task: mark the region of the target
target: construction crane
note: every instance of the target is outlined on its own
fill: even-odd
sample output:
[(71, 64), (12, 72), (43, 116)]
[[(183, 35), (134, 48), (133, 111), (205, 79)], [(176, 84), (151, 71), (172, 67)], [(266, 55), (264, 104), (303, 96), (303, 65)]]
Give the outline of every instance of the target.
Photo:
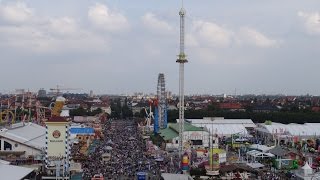
[(83, 90), (80, 88), (61, 88), (61, 86), (57, 85), (57, 87), (55, 88), (50, 88), (50, 91), (52, 91), (56, 93), (56, 96), (59, 96), (61, 92), (62, 91), (77, 90)]

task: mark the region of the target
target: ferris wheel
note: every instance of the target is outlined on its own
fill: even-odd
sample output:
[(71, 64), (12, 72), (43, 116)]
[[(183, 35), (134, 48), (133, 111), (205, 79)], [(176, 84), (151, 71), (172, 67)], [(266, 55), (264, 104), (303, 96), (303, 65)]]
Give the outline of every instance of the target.
[[(0, 113), (0, 123), (2, 124), (4, 123), (8, 125), (14, 124), (16, 119), (16, 104), (17, 98), (16, 96), (12, 96), (12, 97), (5, 99), (0, 102), (1, 106), (0, 107), (1, 108)], [(8, 104), (4, 107), (3, 106), (4, 104)]]
[(5, 110), (1, 112), (0, 115), (0, 122), (3, 123), (13, 124), (15, 121), (15, 116), (13, 111), (9, 110)]
[(165, 87), (165, 78), (163, 73), (160, 73), (158, 76), (157, 92), (158, 106), (158, 122), (159, 128), (161, 128), (162, 129), (167, 127), (167, 103)]

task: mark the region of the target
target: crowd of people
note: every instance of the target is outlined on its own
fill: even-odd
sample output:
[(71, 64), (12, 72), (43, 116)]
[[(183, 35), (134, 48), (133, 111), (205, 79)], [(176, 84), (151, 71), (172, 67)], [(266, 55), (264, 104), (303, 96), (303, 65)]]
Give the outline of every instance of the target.
[[(160, 179), (160, 169), (163, 162), (159, 162), (153, 157), (145, 153), (146, 149), (146, 146), (135, 122), (130, 120), (115, 120), (106, 122), (103, 128), (104, 135), (104, 139), (101, 139), (99, 143), (95, 148), (93, 152), (88, 155), (88, 159), (83, 164), (83, 179), (89, 179), (98, 174), (102, 174), (105, 179), (132, 179), (136, 178), (138, 172), (146, 172), (148, 179)], [(108, 158), (105, 158), (107, 153)], [(164, 159), (168, 161), (168, 158)], [(166, 170), (170, 170), (166, 168)]]

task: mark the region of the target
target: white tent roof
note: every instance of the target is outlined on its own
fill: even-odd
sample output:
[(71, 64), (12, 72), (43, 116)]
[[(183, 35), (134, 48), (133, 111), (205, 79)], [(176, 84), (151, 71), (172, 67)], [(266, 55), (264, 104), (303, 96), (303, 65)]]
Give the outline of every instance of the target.
[(69, 114), (70, 110), (68, 109), (62, 109), (62, 112), (61, 110), (60, 116), (65, 117), (69, 117), (70, 115)]
[(301, 169), (308, 170), (312, 169), (308, 163), (307, 161), (303, 167), (301, 167)]
[(238, 134), (238, 133), (245, 136), (245, 135), (249, 135), (249, 134), (246, 129), (243, 125), (235, 124), (204, 124), (200, 125), (194, 124), (196, 126), (200, 127), (204, 127), (209, 131), (213, 133), (215, 133), (219, 135), (220, 136), (227, 136), (227, 137), (232, 135), (233, 134)]
[(286, 132), (291, 135), (296, 136), (309, 136), (320, 135), (320, 130), (319, 132), (320, 127), (320, 123), (313, 123), (297, 124), (291, 123), (293, 124), (285, 124), (272, 122), (272, 124), (270, 125), (266, 125), (263, 123), (260, 124), (263, 128), (267, 130), (267, 132), (271, 134), (274, 133), (282, 133)]
[(264, 145), (257, 144), (253, 144), (249, 146), (251, 147), (249, 148), (253, 149), (262, 150), (260, 151), (265, 152), (274, 148), (274, 146), (269, 146), (271, 147)]
[[(208, 119), (186, 119), (186, 121), (192, 124), (207, 124), (212, 123), (212, 121)], [(179, 119), (177, 119), (177, 122), (179, 122)]]
[(255, 125), (251, 119), (215, 119), (214, 118), (213, 123), (218, 124), (243, 124), (247, 125), (249, 124), (254, 126), (255, 128)]
[(260, 168), (265, 166), (264, 165), (260, 163), (247, 163), (248, 166), (254, 169)]
[(187, 119), (185, 120), (193, 124), (194, 123), (205, 123), (211, 124), (209, 123), (218, 124), (242, 124), (246, 126), (247, 127), (256, 127), (255, 123), (250, 119), (225, 119), (222, 117), (205, 117), (202, 119)]
[(22, 143), (35, 148), (40, 149), (45, 147), (45, 135), (46, 131), (45, 127), (40, 126), (34, 123), (26, 123), (24, 126), (23, 123), (18, 123), (11, 129), (6, 129), (4, 128), (0, 130), (0, 136)]
[(22, 167), (10, 165), (1, 164), (0, 162), (0, 169), (1, 179), (8, 180), (18, 180), (23, 178), (29, 174), (33, 171), (34, 171), (34, 169)]
[(249, 151), (245, 154), (255, 157), (274, 157), (274, 155), (270, 153), (265, 153), (255, 150), (251, 150), (253, 151)]
[[(231, 134), (234, 134), (239, 133), (243, 135), (247, 135), (249, 134), (246, 129), (246, 127), (256, 127), (256, 126), (251, 119), (225, 119), (222, 117), (205, 117), (202, 119), (186, 119), (186, 121), (197, 127), (206, 127), (207, 130), (212, 131), (213, 131), (214, 134), (216, 131), (219, 136), (231, 136)], [(177, 122), (179, 121), (178, 119)]]
[(0, 159), (0, 164), (9, 165), (10, 163), (11, 162)]

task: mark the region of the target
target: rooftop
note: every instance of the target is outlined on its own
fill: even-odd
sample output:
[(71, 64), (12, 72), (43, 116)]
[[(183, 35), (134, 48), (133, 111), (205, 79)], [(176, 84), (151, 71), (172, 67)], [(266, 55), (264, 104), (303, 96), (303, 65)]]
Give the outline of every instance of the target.
[(268, 153), (271, 153), (277, 156), (283, 156), (289, 153), (281, 147), (279, 146), (277, 146), (272, 149), (268, 151), (270, 152)]
[(247, 127), (257, 127), (251, 119), (225, 119), (222, 117), (205, 117), (202, 119), (186, 119), (186, 121), (191, 123), (192, 124), (242, 124), (246, 126)]
[(162, 129), (159, 131), (159, 135), (165, 140), (169, 140), (179, 136), (179, 134), (175, 131), (170, 128), (165, 128), (167, 129)]
[(14, 127), (16, 128), (8, 129), (4, 128), (0, 130), (0, 136), (4, 137), (23, 144), (39, 149), (45, 147), (45, 137), (46, 131), (45, 127), (43, 127), (34, 123), (24, 123), (26, 124), (20, 123), (16, 123)]
[[(192, 124), (185, 122), (184, 125), (184, 131), (203, 131), (203, 129), (199, 127), (195, 126), (192, 125)], [(169, 123), (169, 124), (168, 126), (173, 129), (177, 132), (179, 132), (179, 124), (177, 123)]]
[[(179, 124), (177, 123), (169, 123), (167, 128), (166, 129), (162, 129), (159, 131), (159, 135), (165, 140), (169, 140), (179, 136)], [(184, 123), (184, 131), (203, 131), (203, 129), (199, 127), (194, 126), (189, 123)]]
[(82, 127), (84, 128), (80, 127), (72, 127), (74, 128), (70, 128), (70, 133), (73, 134), (94, 134), (94, 129), (90, 127)]
[(68, 122), (65, 117), (57, 116), (52, 116), (51, 119), (50, 117), (48, 121), (45, 122)]
[(12, 165), (8, 165), (0, 163), (0, 169), (1, 179), (7, 179), (7, 180), (11, 179), (13, 180), (18, 179), (22, 179), (28, 175), (32, 172), (34, 171), (34, 169), (22, 167)]
[(260, 126), (266, 131), (271, 134), (272, 133), (276, 133), (274, 134), (280, 133), (280, 134), (284, 133), (285, 134), (289, 134), (295, 136), (319, 136), (320, 134), (319, 130), (320, 128), (320, 123), (314, 123), (296, 124), (295, 123), (289, 124), (285, 124), (272, 122), (270, 125), (266, 125), (265, 123), (261, 123)]
[(195, 126), (202, 127), (206, 128), (209, 132), (216, 134), (220, 136), (230, 136), (233, 134), (240, 134), (245, 136), (249, 136), (249, 134), (244, 125), (240, 124), (195, 124)]

